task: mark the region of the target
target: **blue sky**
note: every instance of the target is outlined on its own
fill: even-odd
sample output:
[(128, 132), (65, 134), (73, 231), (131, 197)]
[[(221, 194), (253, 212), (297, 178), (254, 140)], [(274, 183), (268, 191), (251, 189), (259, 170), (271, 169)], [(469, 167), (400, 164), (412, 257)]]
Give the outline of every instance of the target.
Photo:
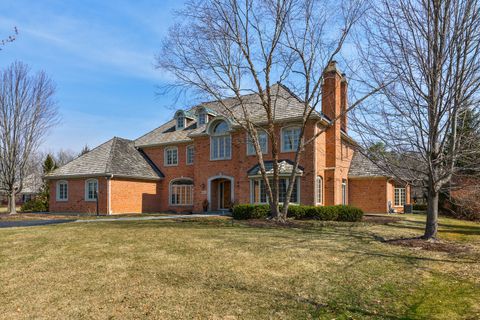
[(0, 54), (0, 68), (16, 60), (27, 63), (34, 70), (44, 69), (57, 85), (57, 98), (61, 120), (60, 124), (50, 132), (41, 149), (48, 151), (55, 151), (63, 148), (78, 151), (86, 144), (93, 147), (115, 136), (133, 139), (158, 126), (174, 114), (172, 98), (156, 96), (156, 86), (166, 83), (168, 79), (162, 72), (154, 70), (154, 55), (159, 51), (162, 38), (172, 23), (175, 9), (181, 8), (182, 1), (167, 0), (157, 1), (98, 1), (52, 0), (32, 1), (17, 0), (13, 1), (0, 1), (0, 39), (10, 34), (15, 25), (20, 32), (16, 41), (4, 47)]

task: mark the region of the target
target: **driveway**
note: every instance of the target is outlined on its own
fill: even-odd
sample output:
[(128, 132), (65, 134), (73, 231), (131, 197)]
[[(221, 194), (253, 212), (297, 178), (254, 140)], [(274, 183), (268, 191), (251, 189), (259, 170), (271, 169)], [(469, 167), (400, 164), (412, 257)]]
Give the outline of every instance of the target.
[(190, 214), (188, 215), (171, 215), (163, 216), (141, 217), (114, 217), (110, 218), (90, 219), (63, 219), (41, 220), (34, 220), (12, 221), (0, 221), (0, 228), (25, 227), (40, 226), (54, 224), (67, 223), (71, 222), (80, 223), (90, 223), (105, 222), (128, 221), (140, 221), (155, 220), (178, 219), (189, 219), (196, 218), (215, 217), (219, 217), (223, 214)]

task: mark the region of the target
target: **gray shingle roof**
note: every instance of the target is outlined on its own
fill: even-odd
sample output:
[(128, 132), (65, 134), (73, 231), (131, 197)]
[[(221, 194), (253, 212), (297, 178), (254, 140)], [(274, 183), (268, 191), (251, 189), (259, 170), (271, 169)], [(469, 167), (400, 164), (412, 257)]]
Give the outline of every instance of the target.
[(355, 151), (351, 164), (348, 175), (350, 177), (374, 177), (383, 176), (387, 177), (392, 176), (388, 174), (373, 162), (364, 155), (358, 151)]
[[(236, 118), (240, 120), (244, 117), (243, 111), (241, 107), (241, 102), (247, 107), (251, 120), (259, 123), (266, 122), (266, 112), (262, 106), (258, 94), (255, 93), (242, 96), (241, 101), (236, 98), (230, 98), (219, 101), (214, 101), (203, 103), (188, 111), (193, 112), (198, 108), (205, 108), (205, 109), (230, 119)], [(172, 120), (146, 134), (135, 141), (136, 146), (144, 146), (166, 144), (174, 142), (182, 142), (191, 140), (190, 136), (204, 132), (206, 126), (198, 127), (195, 121), (182, 130), (175, 130), (175, 121)], [(275, 121), (287, 121), (292, 119), (301, 117), (304, 110), (304, 105), (288, 88), (281, 84), (276, 84), (271, 87), (272, 96), (274, 96), (275, 116)], [(223, 104), (233, 111), (234, 117), (225, 110)], [(320, 113), (315, 111), (311, 117), (324, 117)]]
[(136, 149), (133, 141), (116, 137), (106, 142), (87, 153), (62, 166), (46, 176), (48, 179), (89, 176), (107, 176), (111, 175), (119, 177), (126, 177), (142, 179), (150, 179), (155, 180), (160, 179), (163, 175), (148, 158), (143, 152)]

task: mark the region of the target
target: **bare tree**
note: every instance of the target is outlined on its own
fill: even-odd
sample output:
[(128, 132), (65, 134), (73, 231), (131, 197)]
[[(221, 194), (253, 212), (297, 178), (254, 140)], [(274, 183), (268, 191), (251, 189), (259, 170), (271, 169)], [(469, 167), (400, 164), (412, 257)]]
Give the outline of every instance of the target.
[(60, 167), (68, 163), (83, 154), (74, 151), (70, 149), (60, 149), (55, 153), (54, 158), (55, 164), (59, 167)]
[(2, 50), (2, 47), (6, 45), (8, 43), (12, 42), (16, 40), (16, 36), (18, 35), (18, 29), (15, 27), (14, 26), (13, 34), (11, 34), (5, 38), (1, 39), (0, 40), (0, 50)]
[[(478, 0), (403, 0), (394, 1), (382, 0), (374, 3), (369, 11), (363, 31), (365, 42), (362, 62), (373, 86), (383, 83), (390, 83), (382, 89), (378, 99), (367, 106), (355, 109), (355, 128), (366, 146), (382, 142), (387, 152), (377, 154), (392, 172), (407, 171), (410, 175), (423, 178), (428, 189), (428, 210), (424, 238), (428, 240), (437, 236), (439, 193), (447, 187), (452, 177), (459, 170), (458, 159), (472, 159), (472, 153), (479, 151), (470, 148), (472, 135), (463, 134), (461, 118), (466, 116), (469, 110), (478, 109), (480, 82), (480, 8)], [(478, 157), (473, 157), (477, 161), (468, 164), (469, 169), (476, 170), (480, 169)], [(391, 161), (393, 153), (398, 161)]]
[[(160, 53), (156, 58), (158, 68), (173, 74), (175, 81), (165, 89), (180, 91), (192, 90), (222, 105), (225, 114), (233, 119), (235, 123), (247, 132), (252, 140), (271, 209), (271, 216), (282, 220), (286, 218), (289, 200), (293, 190), (299, 162), (306, 144), (311, 143), (329, 127), (327, 126), (313, 137), (304, 138), (306, 124), (318, 110), (322, 99), (322, 87), (324, 71), (333, 61), (340, 51), (352, 27), (363, 13), (363, 1), (323, 2), (312, 0), (211, 0), (207, 1), (190, 1), (178, 15), (181, 22), (172, 27)], [(275, 82), (288, 84), (302, 103), (301, 132), (282, 212), (279, 212), (279, 139), (276, 134), (278, 127), (276, 109), (278, 90), (273, 90)], [(273, 175), (271, 180), (267, 176), (264, 159), (258, 137), (258, 130), (265, 130), (268, 136), (273, 164)], [(257, 102), (266, 119), (261, 121), (253, 115), (248, 105)], [(252, 94), (256, 97), (255, 102), (251, 99)], [(332, 119), (332, 125), (338, 119)], [(230, 98), (226, 104), (225, 98)], [(249, 98), (244, 98), (247, 93)]]
[(31, 157), (36, 151), (43, 138), (50, 128), (56, 123), (57, 111), (53, 97), (55, 89), (54, 85), (43, 71), (32, 75), (28, 66), (20, 62), (16, 62), (0, 72), (0, 191), (8, 194), (9, 200), (9, 211), (11, 215), (16, 212), (15, 197), (22, 190), (23, 182), (29, 168)]

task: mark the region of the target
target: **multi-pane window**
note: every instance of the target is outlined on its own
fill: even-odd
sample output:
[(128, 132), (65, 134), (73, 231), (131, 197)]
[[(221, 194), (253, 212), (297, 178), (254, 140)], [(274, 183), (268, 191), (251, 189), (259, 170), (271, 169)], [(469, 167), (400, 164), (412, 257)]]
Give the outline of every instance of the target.
[(204, 112), (200, 112), (198, 115), (198, 121), (199, 125), (203, 125), (207, 123), (207, 114)]
[(97, 199), (98, 189), (98, 181), (95, 179), (91, 179), (86, 181), (85, 199), (88, 201), (94, 201)]
[(193, 205), (193, 182), (190, 180), (183, 179), (181, 180), (177, 180), (172, 182), (170, 186), (170, 205)]
[(228, 133), (228, 124), (224, 121), (220, 121), (213, 129), (210, 143), (211, 147), (211, 160), (215, 160), (230, 159), (231, 157), (231, 137)]
[(394, 189), (394, 205), (397, 206), (403, 206), (406, 202), (406, 188), (396, 187)]
[[(267, 133), (263, 131), (258, 131), (260, 132), (257, 132), (258, 141), (262, 152), (264, 154), (268, 153), (268, 138)], [(254, 155), (256, 154), (253, 142), (253, 140), (248, 133), (247, 136), (247, 155)]]
[(342, 182), (342, 205), (347, 205), (347, 184), (346, 179), (343, 179)]
[(289, 127), (287, 128), (283, 128), (282, 131), (282, 151), (284, 152), (288, 152), (297, 151), (300, 141), (300, 135), (301, 129), (298, 127)]
[(262, 204), (268, 203), (268, 199), (267, 195), (265, 182), (261, 179), (251, 180), (251, 198), (253, 203)]
[(165, 165), (168, 166), (177, 165), (178, 163), (178, 148), (176, 147), (170, 147), (165, 149)]
[(189, 165), (193, 164), (194, 160), (194, 147), (192, 144), (191, 146), (187, 146), (186, 151), (186, 163)]
[(57, 200), (62, 201), (67, 201), (68, 199), (68, 183), (65, 181), (59, 181), (57, 184)]
[[(265, 183), (264, 183), (263, 179), (255, 179), (257, 180), (252, 180), (251, 185), (251, 198), (253, 203), (267, 203), (268, 200)], [(285, 202), (289, 180), (290, 179), (284, 178), (280, 178), (279, 185), (279, 202)], [(290, 200), (291, 203), (299, 203), (299, 179), (297, 178), (293, 187), (293, 188)]]
[(177, 129), (183, 129), (185, 126), (185, 118), (183, 114), (179, 114), (178, 116), (177, 114), (177, 120), (176, 118), (177, 124)]
[(317, 176), (316, 181), (316, 203), (319, 204), (323, 204), (323, 179), (321, 176)]

